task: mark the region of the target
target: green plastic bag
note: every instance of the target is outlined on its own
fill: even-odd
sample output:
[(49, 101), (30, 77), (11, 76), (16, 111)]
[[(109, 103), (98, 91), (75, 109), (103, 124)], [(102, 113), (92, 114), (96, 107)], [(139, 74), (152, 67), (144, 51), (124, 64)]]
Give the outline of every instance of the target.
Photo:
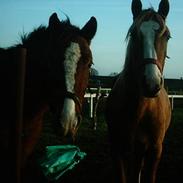
[(59, 145), (57, 146), (47, 146), (46, 148), (46, 152), (42, 159), (41, 159), (39, 163), (45, 176), (50, 180), (55, 181), (59, 179), (63, 174), (69, 170), (73, 169), (73, 167), (81, 161), (86, 155), (86, 153), (85, 152), (81, 152), (79, 148), (77, 146), (71, 145)]

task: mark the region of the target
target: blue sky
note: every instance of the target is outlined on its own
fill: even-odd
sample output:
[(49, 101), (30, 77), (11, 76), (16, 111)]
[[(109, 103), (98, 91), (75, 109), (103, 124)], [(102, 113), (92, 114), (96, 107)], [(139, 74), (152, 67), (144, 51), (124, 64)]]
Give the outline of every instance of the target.
[[(42, 24), (47, 25), (49, 17), (53, 12), (57, 13), (60, 19), (65, 19), (63, 12), (69, 16), (72, 23), (80, 27), (81, 27), (89, 20), (91, 16), (96, 16), (98, 23), (98, 28), (97, 33), (92, 42), (91, 47), (93, 54), (94, 64), (94, 68), (98, 70), (99, 75), (108, 75), (113, 72), (119, 72), (122, 70), (125, 58), (126, 46), (125, 38), (128, 30), (132, 22), (131, 5), (131, 0), (30, 0), (0, 0), (0, 18), (1, 16), (0, 25), (1, 28), (0, 33), (0, 47), (7, 47), (18, 42), (20, 35), (24, 32), (30, 32), (36, 27)], [(170, 12), (167, 19), (167, 24), (170, 29), (172, 37), (169, 42), (168, 47), (168, 56), (170, 56), (166, 63), (164, 71), (164, 78), (178, 78), (183, 77), (183, 38), (182, 40), (183, 28), (182, 20), (183, 18), (183, 1), (179, 0), (174, 1), (170, 0)], [(142, 0), (143, 8), (147, 8), (153, 6), (155, 10), (157, 10), (160, 0)]]

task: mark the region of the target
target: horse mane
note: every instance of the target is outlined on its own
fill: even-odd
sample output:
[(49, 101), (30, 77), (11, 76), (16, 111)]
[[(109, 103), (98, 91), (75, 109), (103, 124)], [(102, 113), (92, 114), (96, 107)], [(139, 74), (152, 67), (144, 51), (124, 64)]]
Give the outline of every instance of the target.
[(24, 33), (20, 36), (21, 40), (21, 45), (25, 46), (25, 47), (31, 43), (38, 42), (36, 43), (43, 42), (44, 42), (45, 33), (47, 28), (45, 27), (47, 26), (40, 25), (39, 27), (34, 29), (32, 32), (28, 33)]
[[(31, 55), (31, 56), (35, 58), (31, 60), (31, 64), (36, 64), (35, 68), (39, 66), (42, 67), (47, 67), (49, 68), (54, 62), (55, 66), (55, 67), (60, 68), (61, 60), (64, 60), (64, 54), (65, 50), (69, 43), (69, 39), (68, 41), (67, 38), (71, 38), (78, 35), (80, 30), (79, 28), (74, 25), (72, 25), (69, 18), (67, 16), (67, 19), (60, 22), (54, 29), (49, 27), (50, 26), (41, 25), (38, 27), (33, 29), (31, 32), (27, 33), (21, 33), (19, 42), (7, 48), (1, 48), (0, 52), (1, 56), (7, 52), (4, 51), (13, 50), (17, 48), (26, 48)], [(58, 43), (59, 45), (60, 50), (56, 50), (55, 48), (58, 47)], [(56, 54), (55, 53), (59, 55), (60, 56), (59, 60)], [(54, 35), (54, 39), (52, 39), (53, 37)], [(30, 51), (33, 50), (35, 51)]]
[[(20, 46), (24, 47), (28, 47), (32, 45), (35, 47), (40, 47), (41, 45), (45, 46), (45, 43), (48, 41), (49, 37), (49, 26), (47, 27), (44, 25), (40, 25), (40, 26), (34, 29), (33, 30), (32, 32), (28, 33), (23, 33), (20, 37), (20, 43), (19, 43), (13, 46), (15, 47), (19, 47)], [(56, 36), (62, 37), (64, 39), (66, 35), (78, 34), (76, 33), (78, 33), (80, 29), (74, 25), (71, 24), (69, 17), (67, 17), (67, 19), (60, 22), (60, 26), (61, 30), (60, 32), (53, 32), (58, 34), (60, 35), (54, 35)], [(55, 30), (50, 30), (53, 31)]]

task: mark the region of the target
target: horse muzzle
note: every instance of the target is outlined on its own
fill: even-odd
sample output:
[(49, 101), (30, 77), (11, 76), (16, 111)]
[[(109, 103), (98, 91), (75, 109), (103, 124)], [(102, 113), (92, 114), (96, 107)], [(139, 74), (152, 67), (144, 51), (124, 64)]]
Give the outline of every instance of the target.
[(143, 89), (143, 93), (144, 97), (150, 98), (157, 97), (159, 92), (161, 88), (161, 86), (157, 85), (156, 84), (154, 88), (149, 88), (149, 87), (145, 85)]
[(143, 88), (143, 95), (146, 97), (151, 97), (149, 98), (155, 97), (157, 96), (159, 92), (162, 87), (163, 83), (163, 80), (160, 67), (159, 66), (156, 61), (151, 61), (150, 63), (149, 59), (144, 66), (144, 73), (142, 82)]
[(64, 101), (63, 107), (60, 118), (61, 128), (62, 126), (62, 132), (64, 136), (68, 135), (68, 134), (72, 136), (74, 138), (78, 129), (79, 125), (81, 121), (81, 109), (82, 107), (79, 99), (75, 94), (70, 92), (66, 92), (65, 98)]

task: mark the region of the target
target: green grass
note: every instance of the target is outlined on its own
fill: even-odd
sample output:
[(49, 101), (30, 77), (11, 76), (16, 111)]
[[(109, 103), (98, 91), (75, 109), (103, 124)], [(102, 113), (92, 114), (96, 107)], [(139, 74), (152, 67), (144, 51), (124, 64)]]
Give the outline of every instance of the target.
[[(98, 119), (98, 123), (97, 130), (92, 130), (92, 121), (85, 117), (82, 122), (78, 132), (77, 137), (75, 144), (83, 151), (87, 153), (87, 156), (77, 165), (72, 170), (67, 172), (60, 180), (60, 182), (69, 183), (99, 183), (103, 182), (107, 183), (112, 182), (112, 170), (109, 145), (108, 141), (107, 128), (106, 124), (102, 115)], [(164, 143), (163, 153), (159, 168), (158, 175), (158, 179), (157, 183), (170, 183), (174, 182), (176, 183), (183, 179), (183, 108), (176, 108), (173, 112), (172, 121), (170, 127), (167, 132)], [(65, 143), (55, 132), (52, 127), (51, 123), (53, 123), (51, 116), (48, 115), (44, 126), (44, 130), (38, 146), (38, 153), (47, 145), (57, 145)]]

